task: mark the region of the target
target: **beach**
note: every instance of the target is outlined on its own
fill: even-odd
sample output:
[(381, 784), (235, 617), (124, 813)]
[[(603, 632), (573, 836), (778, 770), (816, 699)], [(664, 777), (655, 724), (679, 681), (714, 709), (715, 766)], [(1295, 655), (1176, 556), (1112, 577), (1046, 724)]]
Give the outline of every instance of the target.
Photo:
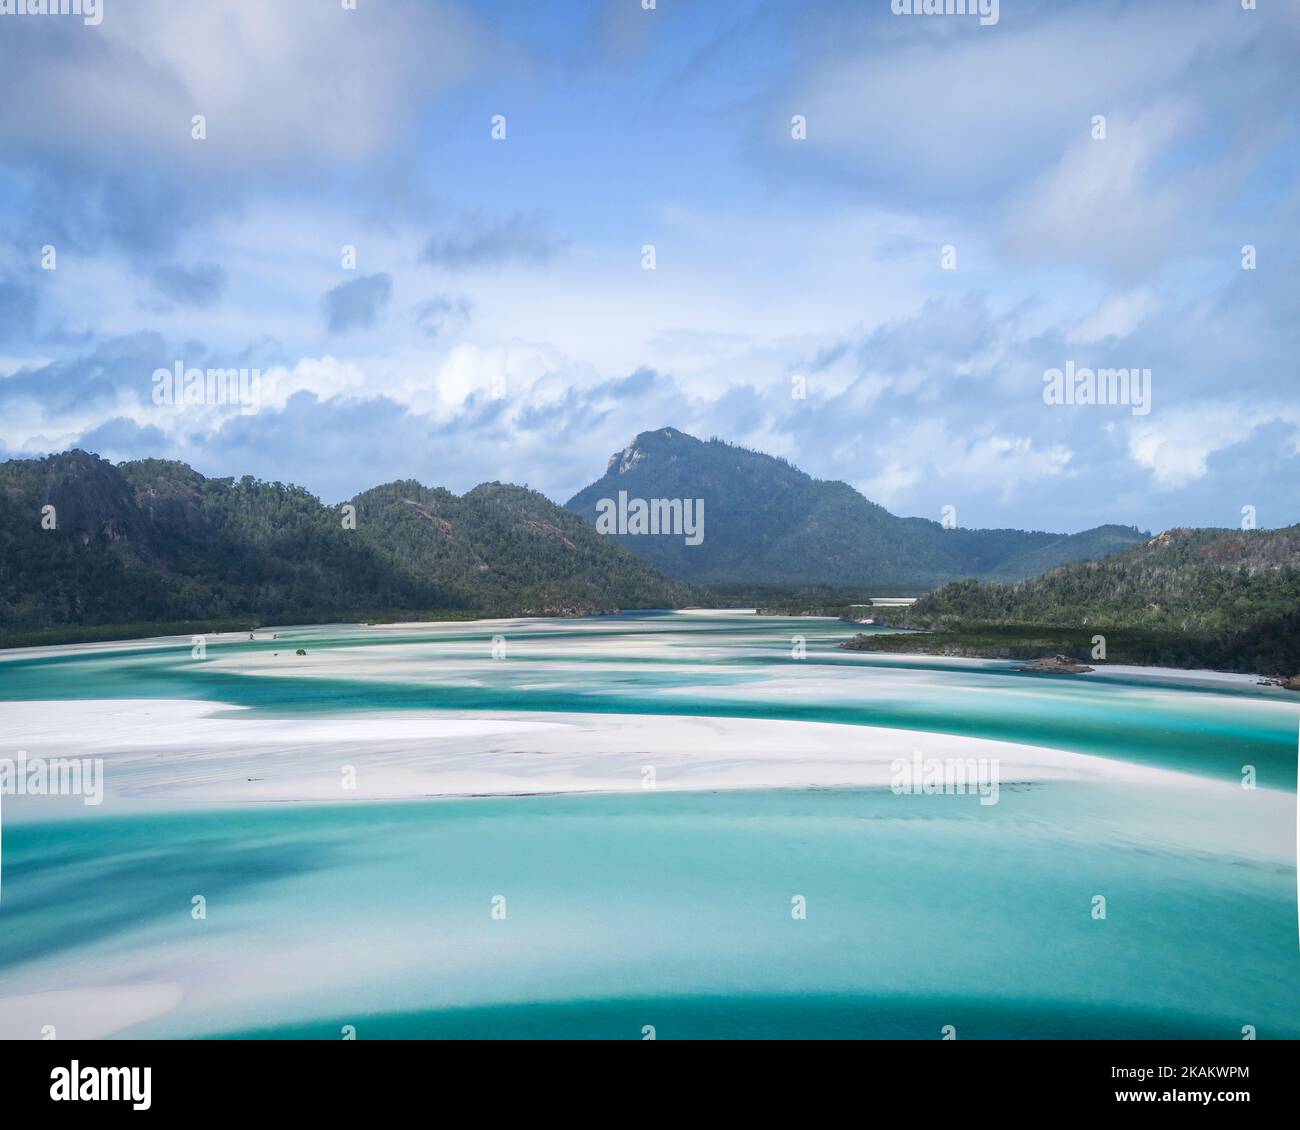
[[(727, 1038), (753, 1031), (925, 1039), (948, 1021), (974, 1036), (1223, 1036), (1239, 1030), (1242, 1016), (1274, 1033), (1295, 1029), (1295, 705), (1286, 693), (1238, 679), (1107, 669), (1104, 678), (1024, 674), (1011, 663), (843, 653), (839, 621), (700, 613), (578, 619), (281, 628), (209, 638), (200, 659), (184, 637), (0, 654), (0, 759), (86, 758), (103, 767), (101, 803), (76, 796), (4, 795), (0, 1037), (35, 1038), (49, 1025), (63, 1037), (273, 1035), (334, 1039), (347, 1024), (368, 1035), (628, 1035), (656, 1022), (668, 1032)], [(1235, 976), (1234, 955), (1251, 945), (1254, 976)]]
[[(125, 700), (0, 704), (0, 727), (23, 736), (28, 758), (61, 758), (75, 744), (79, 756), (103, 757), (110, 806), (322, 802), (550, 793), (792, 788), (881, 788), (890, 786), (896, 762), (915, 757), (996, 762), (1001, 780), (1027, 783), (1054, 780), (1099, 781), (1157, 788), (1229, 789), (1233, 786), (1190, 774), (1040, 746), (866, 726), (740, 718), (656, 717), (628, 714), (522, 714), (508, 719), (411, 714), (354, 714), (343, 718), (267, 719), (250, 709), (196, 701)], [(46, 798), (14, 798), (6, 812), (13, 820), (44, 807)]]

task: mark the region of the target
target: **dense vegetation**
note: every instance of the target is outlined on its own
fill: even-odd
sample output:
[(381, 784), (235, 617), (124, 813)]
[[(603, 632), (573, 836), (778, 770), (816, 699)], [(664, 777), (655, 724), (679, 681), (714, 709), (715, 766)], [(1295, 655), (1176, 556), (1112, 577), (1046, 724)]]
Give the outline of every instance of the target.
[[(0, 465), (0, 634), (6, 637), (64, 629), (147, 623), (314, 621), (343, 618), (390, 618), (401, 613), (448, 611), (511, 614), (675, 606), (690, 598), (688, 586), (670, 581), (538, 494), (491, 483), (460, 497), (407, 482), (378, 488), (355, 499), (356, 529), (345, 529), (341, 507), (328, 507), (302, 488), (252, 479), (208, 479), (182, 463), (147, 460), (114, 465), (84, 452), (76, 451), (39, 460), (14, 460)], [(55, 528), (42, 528), (42, 507), (54, 506)]]
[(1177, 666), (1198, 666), (1290, 676), (1300, 673), (1300, 525), (1272, 531), (1173, 530), (1111, 557), (1068, 565), (1027, 581), (1009, 585), (963, 581), (937, 589), (909, 609), (882, 613), (876, 619), (937, 633), (901, 645), (918, 650), (969, 649), (968, 654), (982, 654), (981, 648), (1013, 645), (1032, 649), (1035, 639), (1066, 641), (1069, 646), (1043, 645), (1078, 658), (1088, 658), (1092, 635), (1105, 634), (1109, 661), (1162, 663)]
[[(377, 487), (354, 498), (355, 528), (346, 528), (343, 507), (328, 507), (302, 488), (252, 479), (208, 479), (182, 463), (146, 459), (117, 466), (81, 451), (0, 464), (0, 642), (13, 644), (250, 627), (258, 623), (447, 616), (575, 613), (707, 603), (859, 618), (868, 599), (923, 587), (918, 579), (842, 584), (795, 577), (776, 583), (725, 581), (707, 592), (664, 576), (572, 512), (525, 488), (490, 482), (459, 496), (409, 480)], [(1174, 530), (1097, 560), (1074, 562), (1015, 584), (991, 584), (968, 579), (938, 587), (908, 609), (871, 609), (876, 621), (927, 631), (919, 636), (866, 636), (852, 646), (1027, 658), (1060, 653), (1088, 661), (1095, 633), (1107, 635), (1107, 660), (1229, 669), (1280, 675), (1300, 674), (1300, 526), (1276, 531)], [(860, 534), (902, 569), (934, 529), (950, 545), (966, 544), (968, 561), (994, 576), (1045, 565), (1069, 550), (1051, 536), (1005, 531), (962, 531), (889, 515), (842, 484), (817, 483), (778, 460), (669, 431), (648, 434), (610, 463), (617, 480), (592, 487), (650, 497), (706, 497), (706, 544), (720, 543), (709, 569), (738, 569), (744, 556), (793, 568), (796, 538), (773, 538), (764, 521), (798, 524), (800, 504), (814, 508), (798, 528), (833, 558), (835, 538), (865, 553)], [(1134, 532), (1106, 526), (1075, 537), (1102, 553), (1114, 549)], [(679, 540), (632, 536), (625, 544), (666, 546), (666, 567), (681, 567), (672, 551), (694, 552)], [(762, 520), (715, 505), (718, 498), (754, 498)], [(41, 527), (45, 506), (54, 507), (55, 529)], [(627, 477), (658, 465), (653, 481)], [(1006, 557), (1018, 537), (1031, 543)], [(746, 556), (743, 538), (752, 535), (755, 549)], [(714, 478), (693, 477), (706, 464)], [(910, 543), (900, 530), (923, 534)]]
[(828, 585), (796, 585), (717, 584), (706, 587), (710, 605), (719, 608), (754, 608), (759, 614), (789, 616), (827, 616), (841, 618), (853, 618), (871, 615), (868, 608), (871, 596), (912, 596), (916, 591), (910, 586), (879, 586), (868, 590), (862, 587), (844, 587)]
[(364, 540), (381, 549), (396, 565), (436, 580), (454, 606), (506, 609), (535, 614), (610, 608), (660, 608), (681, 606), (694, 596), (688, 585), (668, 580), (570, 513), (530, 489), (499, 483), (482, 484), (462, 496), (409, 481), (379, 486), (356, 497), (357, 521)]
[(946, 529), (937, 521), (896, 516), (868, 500), (846, 483), (816, 480), (782, 460), (714, 439), (706, 442), (669, 428), (640, 434), (627, 449), (612, 456), (604, 476), (569, 500), (566, 506), (594, 524), (599, 500), (627, 491), (629, 498), (703, 499), (705, 537), (700, 545), (688, 546), (680, 536), (614, 535), (628, 548), (664, 572), (697, 583), (738, 587), (769, 585), (864, 587), (880, 592), (890, 586), (907, 585), (912, 593), (958, 578), (978, 576), (1017, 579), (1064, 563), (1127, 548), (1145, 536), (1128, 527), (1106, 526), (1071, 536), (1015, 530)]

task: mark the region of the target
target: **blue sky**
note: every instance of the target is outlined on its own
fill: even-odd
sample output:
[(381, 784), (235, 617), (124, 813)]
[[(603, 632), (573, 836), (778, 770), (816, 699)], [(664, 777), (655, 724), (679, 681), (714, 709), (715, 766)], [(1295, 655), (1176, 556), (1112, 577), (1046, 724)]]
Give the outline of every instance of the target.
[[(66, 16), (0, 15), (0, 457), (29, 456), (81, 446), (112, 459), (181, 458), (208, 475), (252, 475), (304, 484), (332, 503), (379, 482), (411, 477), (460, 491), (486, 480), (525, 482), (561, 502), (594, 478), (636, 432), (668, 425), (781, 455), (818, 477), (843, 479), (895, 512), (936, 518), (952, 504), (962, 525), (1074, 530), (1109, 521), (1142, 526), (1235, 525), (1248, 505), (1264, 527), (1300, 522), (1300, 144), (1300, 5), (1267, 0), (1246, 11), (1237, 0), (1002, 0), (996, 26), (963, 16), (894, 16), (888, 0), (590, 2), (359, 0), (353, 12), (335, 0), (106, 0), (100, 26)], [(152, 373), (175, 365), (259, 368), (261, 408), (154, 405)], [(1152, 409), (1043, 403), (1044, 371), (1075, 366), (1151, 368)], [(191, 138), (193, 115), (206, 116), (207, 140)], [(1242, 270), (1243, 245), (1257, 248), (1257, 270)], [(356, 270), (342, 268), (342, 246), (357, 247)], [(941, 269), (943, 246), (956, 248), (956, 270)], [(493, 115), (506, 116), (505, 140), (491, 137)], [(642, 270), (643, 245), (654, 244), (656, 269)], [(791, 137), (792, 116), (805, 116), (807, 138)]]

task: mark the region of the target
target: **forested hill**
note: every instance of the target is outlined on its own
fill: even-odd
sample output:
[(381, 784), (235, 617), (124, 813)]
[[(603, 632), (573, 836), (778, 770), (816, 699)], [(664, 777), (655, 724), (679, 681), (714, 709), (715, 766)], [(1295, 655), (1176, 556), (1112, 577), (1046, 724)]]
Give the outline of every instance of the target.
[(639, 434), (625, 449), (612, 455), (603, 476), (569, 500), (567, 507), (595, 524), (601, 499), (616, 499), (622, 490), (632, 499), (701, 499), (704, 506), (704, 539), (690, 546), (680, 537), (613, 534), (624, 546), (667, 574), (701, 584), (752, 585), (911, 586), (914, 592), (961, 577), (1018, 579), (1067, 562), (1124, 549), (1148, 536), (1129, 526), (1105, 526), (1074, 535), (1010, 529), (945, 528), (938, 520), (899, 517), (869, 500), (845, 482), (817, 480), (782, 459), (717, 440), (703, 441), (670, 427)]
[(565, 610), (678, 607), (692, 600), (691, 586), (667, 578), (537, 492), (511, 484), (484, 483), (461, 496), (407, 480), (374, 488), (355, 497), (358, 527), (364, 539), (399, 568), (435, 582), (457, 607), (521, 610)]
[(1017, 584), (954, 583), (933, 591), (892, 621), (940, 631), (966, 630), (984, 624), (1139, 630), (1154, 635), (1178, 636), (1189, 642), (1179, 646), (1188, 663), (1293, 676), (1300, 671), (1300, 529), (1299, 525), (1276, 530), (1173, 529), (1123, 552), (1099, 560), (1074, 563)]
[(113, 464), (79, 450), (36, 460), (12, 460), (0, 465), (0, 633), (62, 626), (217, 620), (245, 616), (272, 621), (443, 609), (511, 614), (675, 606), (689, 599), (689, 587), (669, 580), (543, 497), (524, 488), (487, 484), (459, 497), (410, 482), (376, 488), (354, 499), (356, 528), (345, 528), (343, 507), (330, 507), (302, 488), (252, 479), (208, 479), (183, 463), (153, 460)]

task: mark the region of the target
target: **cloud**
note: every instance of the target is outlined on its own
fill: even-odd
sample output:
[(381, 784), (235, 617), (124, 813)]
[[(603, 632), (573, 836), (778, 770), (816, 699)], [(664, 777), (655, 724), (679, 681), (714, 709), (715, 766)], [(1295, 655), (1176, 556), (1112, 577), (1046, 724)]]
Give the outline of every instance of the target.
[(456, 272), (485, 268), (499, 268), (511, 262), (540, 266), (547, 264), (565, 248), (565, 242), (552, 236), (539, 215), (521, 213), (500, 221), (491, 221), (475, 215), (463, 217), (455, 227), (431, 236), (420, 254), (421, 262)]
[[(958, 505), (963, 524), (1067, 528), (1118, 520), (1156, 528), (1257, 504), (1270, 521), (1300, 518), (1293, 485), (1300, 473), (1293, 359), (1300, 351), (1294, 280), (1300, 272), (1300, 98), (1293, 77), (1300, 16), (1179, 0), (1022, 0), (992, 30), (959, 20), (896, 20), (881, 3), (711, 3), (575, 7), (412, 0), (369, 3), (137, 0), (112, 6), (97, 30), (64, 20), (16, 21), (0, 35), (0, 69), (25, 99), (0, 102), (0, 244), (15, 254), (0, 273), (0, 450), (33, 452), (80, 442), (121, 456), (168, 454), (216, 474), (262, 473), (342, 498), (381, 479), (414, 476), (460, 489), (485, 479), (526, 481), (561, 500), (595, 477), (634, 433), (666, 424), (782, 455), (818, 477), (851, 480), (904, 514)], [(1103, 407), (1045, 407), (1041, 374), (1072, 359), (1079, 365), (1152, 368), (1155, 401), (1149, 418)], [(177, 362), (261, 369), (258, 414), (199, 404), (178, 412), (151, 404), (150, 374)], [(341, 245), (357, 246), (364, 273), (337, 273)], [(488, 114), (510, 113), (510, 142), (490, 141)], [(796, 145), (788, 134), (791, 113), (807, 114), (810, 136)], [(938, 248), (957, 244), (961, 269), (940, 271)], [(57, 244), (59, 271), (39, 270), (41, 244)], [(658, 270), (640, 270), (639, 247), (657, 244)], [(1239, 248), (1258, 246), (1259, 270), (1240, 270)], [(208, 141), (190, 139), (192, 114), (207, 116)], [(1109, 119), (1105, 143), (1088, 136), (1096, 113)], [(807, 399), (791, 396), (794, 374), (807, 378)]]
[(1185, 110), (1169, 105), (1147, 111), (1131, 120), (1112, 118), (1105, 141), (1085, 135), (1070, 146), (1056, 165), (1042, 175), (1012, 204), (1005, 223), (1003, 239), (1012, 254), (1036, 260), (1082, 262), (1125, 276), (1148, 275), (1159, 268), (1188, 222), (1184, 213), (1199, 199), (1186, 182), (1158, 183), (1154, 169), (1190, 126)]
[(18, 339), (29, 339), (34, 332), (37, 306), (37, 293), (34, 287), (0, 278), (0, 341), (9, 342)]
[(1149, 290), (1139, 289), (1108, 297), (1091, 313), (1079, 321), (1066, 333), (1066, 340), (1072, 344), (1092, 344), (1110, 337), (1129, 337), (1157, 306), (1156, 299)]
[(1205, 62), (1265, 45), (1268, 29), (1231, 11), (1191, 10), (1180, 0), (1156, 0), (1136, 6), (1117, 2), (1044, 4), (1004, 14), (998, 28), (981, 30), (963, 21), (892, 18), (885, 3), (847, 17), (832, 0), (823, 0), (817, 11), (802, 15), (799, 32), (811, 44), (794, 69), (790, 87), (779, 92), (783, 102), (808, 116), (810, 134), (840, 152), (859, 172), (886, 179), (902, 175), (905, 187), (950, 198), (981, 184), (1013, 184), (1025, 161), (1058, 153), (1061, 139), (1087, 133), (1092, 115), (1144, 104), (1175, 87), (1205, 87)]
[(330, 333), (343, 333), (355, 328), (373, 326), (381, 311), (389, 302), (393, 289), (391, 276), (380, 273), (342, 283), (328, 291), (321, 297)]
[(121, 416), (112, 418), (82, 434), (74, 445), (114, 461), (165, 455), (170, 446), (168, 438), (160, 428), (150, 425), (142, 427), (133, 420)]
[(1236, 398), (1179, 407), (1156, 418), (1146, 418), (1132, 427), (1128, 443), (1133, 460), (1151, 473), (1151, 481), (1156, 488), (1167, 491), (1180, 489), (1208, 475), (1211, 458), (1218, 453), (1250, 442), (1262, 428), (1282, 423), (1289, 434), (1289, 445), (1293, 453), (1300, 451), (1300, 403), (1253, 404)]
[(364, 160), (405, 131), (416, 114), (411, 91), (439, 92), (470, 76), (493, 44), (460, 5), (442, 0), (389, 0), (366, 11), (310, 0), (278, 0), (273, 4), (248, 4), (240, 0), (137, 0), (108, 7), (107, 18), (91, 33), (74, 20), (10, 19), (0, 40), (0, 67), (41, 113), (33, 114), (9, 100), (0, 111), (0, 143), (17, 155), (155, 156), (229, 180), (245, 176), (248, 168), (214, 166), (190, 136), (192, 115), (206, 115), (210, 142), (222, 159), (291, 169), (303, 163)]
[[(1194, 5), (1181, 0), (1061, 2), (1007, 5), (997, 28), (981, 29), (965, 20), (894, 19), (883, 2), (847, 11), (830, 0), (811, 0), (795, 31), (802, 44), (787, 78), (755, 104), (753, 160), (763, 175), (778, 182), (851, 183), (860, 194), (951, 223), (978, 213), (1004, 232), (1003, 249), (1056, 267), (1076, 263), (1131, 275), (1149, 272), (1184, 246), (1190, 226), (1202, 246), (1213, 246), (1224, 223), (1227, 200), (1271, 164), (1275, 146), (1294, 144), (1296, 96), (1285, 77), (1300, 42), (1300, 22), (1279, 12), (1261, 21), (1235, 3)], [(794, 111), (807, 116), (809, 138), (793, 160), (786, 122)], [(1107, 117), (1108, 141), (1093, 142), (1090, 135), (1094, 115)], [(1263, 121), (1253, 106), (1287, 106)]]
[(221, 295), (226, 285), (225, 271), (220, 265), (213, 263), (203, 263), (188, 268), (179, 264), (165, 264), (155, 269), (150, 276), (159, 293), (165, 298), (180, 305), (198, 307), (207, 307), (213, 305)]
[[(425, 100), (445, 94), (476, 73), (483, 61), (502, 50), (462, 5), (451, 0), (388, 0), (349, 11), (340, 4), (307, 0), (247, 3), (242, 0), (110, 0), (102, 25), (87, 29), (76, 18), (7, 19), (0, 40), (0, 71), (24, 99), (0, 99), (0, 148), (41, 236), (92, 248), (108, 244), (137, 257), (172, 253), (182, 236), (215, 217), (236, 216), (245, 200), (275, 186), (274, 176), (326, 187), (331, 180), (375, 160), (411, 134)], [(207, 140), (192, 138), (193, 116), (206, 118)]]
[(452, 324), (468, 322), (472, 314), (473, 305), (465, 295), (453, 296), (445, 294), (438, 294), (418, 304), (412, 311), (412, 318), (416, 326), (429, 338), (436, 338), (445, 332)]
[[(910, 514), (918, 509), (937, 520), (944, 491), (948, 493), (944, 505), (970, 498), (965, 484), (976, 482), (982, 484), (986, 507), (989, 495), (1010, 503), (1027, 483), (1040, 490), (1053, 490), (1055, 481), (1068, 470), (1075, 454), (1064, 444), (1037, 441), (1029, 436), (992, 433), (972, 436), (964, 429), (951, 427), (948, 423), (921, 419), (899, 430), (880, 445), (876, 458), (883, 461), (878, 472), (865, 480), (854, 480), (868, 497), (888, 507), (901, 507)], [(917, 507), (916, 487), (924, 483), (945, 483), (937, 496), (930, 491), (921, 496), (937, 499)]]
[(151, 391), (150, 376), (157, 367), (172, 364), (172, 357), (159, 334), (139, 333), (104, 341), (82, 355), (21, 368), (0, 380), (0, 443), (13, 452), (57, 450), (85, 432), (114, 417), (141, 414)]

